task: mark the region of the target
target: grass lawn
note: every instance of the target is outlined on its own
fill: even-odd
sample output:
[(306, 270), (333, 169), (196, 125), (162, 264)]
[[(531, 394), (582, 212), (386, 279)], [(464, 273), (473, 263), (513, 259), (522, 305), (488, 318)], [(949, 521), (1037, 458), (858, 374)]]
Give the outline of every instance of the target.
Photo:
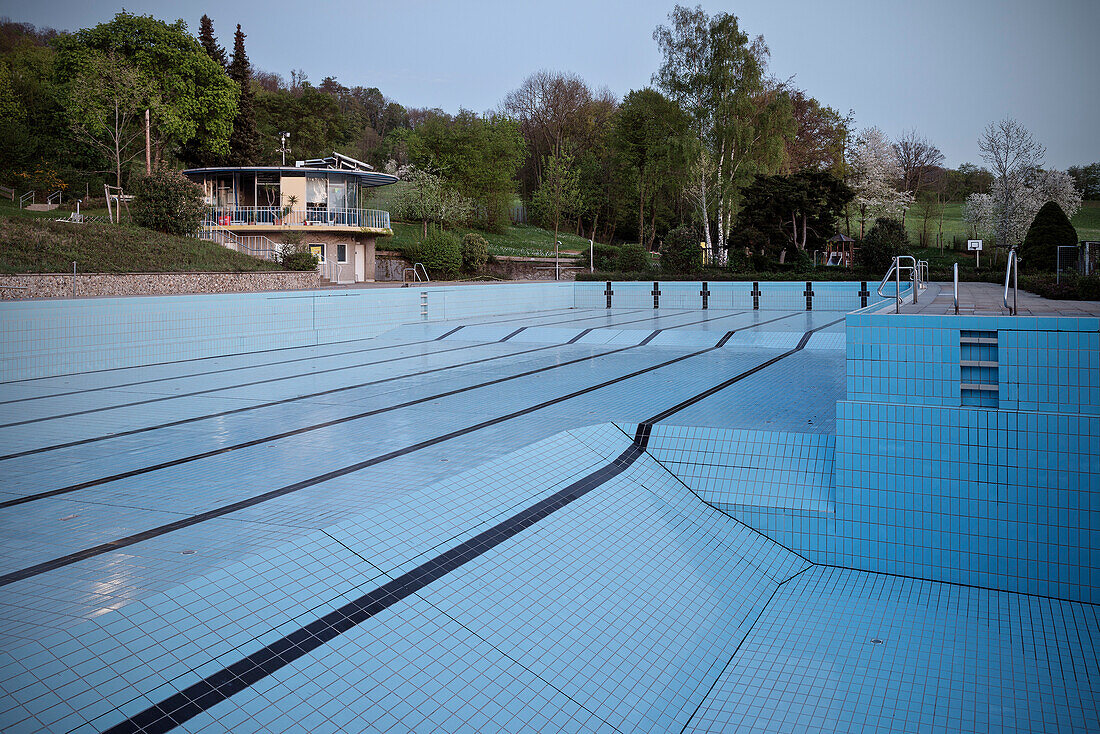
[[(1100, 241), (1100, 201), (1086, 201), (1072, 218), (1071, 222), (1077, 230), (1078, 240)], [(963, 202), (951, 202), (945, 206), (943, 218), (943, 230), (946, 247), (950, 245), (954, 235), (966, 240), (970, 234), (962, 216)], [(915, 207), (910, 210), (906, 219), (906, 227), (912, 242), (917, 243), (923, 227), (919, 207)], [(934, 243), (936, 234), (939, 230), (939, 219), (930, 220), (928, 230)], [(858, 221), (852, 220), (853, 232), (858, 233)], [(871, 221), (864, 226), (869, 230)]]
[[(553, 233), (544, 229), (528, 225), (507, 226), (502, 233), (492, 233), (472, 229), (457, 227), (451, 230), (461, 238), (468, 232), (477, 232), (489, 242), (490, 253), (497, 256), (554, 257)], [(378, 248), (403, 251), (422, 239), (423, 227), (421, 223), (392, 222), (394, 237), (379, 239)], [(562, 243), (561, 254), (565, 256), (587, 250), (589, 246), (588, 240), (560, 231), (558, 238)]]
[(72, 273), (72, 262), (76, 260), (78, 272), (116, 273), (131, 272), (235, 272), (281, 270), (280, 265), (239, 253), (217, 244), (193, 238), (171, 236), (130, 225), (76, 224), (50, 221), (41, 217), (0, 215), (0, 272), (8, 274), (25, 273)]

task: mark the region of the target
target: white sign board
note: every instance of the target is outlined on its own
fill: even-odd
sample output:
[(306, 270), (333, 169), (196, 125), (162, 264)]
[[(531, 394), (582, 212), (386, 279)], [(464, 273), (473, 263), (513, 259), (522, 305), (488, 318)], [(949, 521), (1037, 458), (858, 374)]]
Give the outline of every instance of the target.
[(967, 247), (968, 251), (982, 251), (983, 247), (983, 240), (967, 240)]

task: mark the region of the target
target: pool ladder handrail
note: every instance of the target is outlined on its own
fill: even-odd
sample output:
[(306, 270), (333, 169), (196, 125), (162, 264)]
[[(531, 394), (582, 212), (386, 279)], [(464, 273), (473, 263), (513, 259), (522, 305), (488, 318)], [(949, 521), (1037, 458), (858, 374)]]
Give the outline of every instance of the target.
[[(410, 282), (431, 282), (426, 269), (423, 263), (416, 263), (411, 267), (404, 268), (402, 273), (403, 287), (408, 287)], [(407, 276), (410, 272), (414, 275), (413, 280), (410, 281)], [(423, 277), (420, 276), (423, 272)]]
[[(880, 297), (886, 298), (888, 296), (883, 291), (893, 274), (896, 287), (895, 297), (896, 305), (896, 313), (900, 313), (901, 297), (901, 273), (902, 269), (908, 270), (910, 274), (907, 280), (911, 280), (914, 304), (918, 303), (918, 291), (924, 287), (921, 277), (922, 266), (927, 269), (927, 261), (919, 261), (912, 255), (899, 255), (894, 257), (891, 265), (878, 287), (877, 292)], [(902, 260), (910, 260), (912, 265), (901, 265)]]
[[(1010, 315), (1018, 315), (1018, 258), (1016, 248), (1014, 247), (1009, 251), (1003, 294), (1003, 302), (1005, 307), (1009, 309)], [(1010, 278), (1013, 289), (1013, 300), (1011, 306), (1008, 301), (1008, 297)]]
[(953, 276), (954, 298), (954, 311), (955, 315), (959, 315), (959, 277), (958, 264), (957, 262), (953, 264)]

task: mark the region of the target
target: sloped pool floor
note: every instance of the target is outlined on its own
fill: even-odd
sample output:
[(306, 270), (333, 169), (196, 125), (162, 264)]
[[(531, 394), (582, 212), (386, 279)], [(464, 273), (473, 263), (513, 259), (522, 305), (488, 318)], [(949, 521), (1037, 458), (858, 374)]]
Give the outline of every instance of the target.
[(835, 402), (844, 396), (843, 314), (837, 312), (569, 310), (407, 326), (379, 338), (17, 382), (0, 385), (0, 563), (0, 722), (11, 731), (600, 731), (1096, 731), (1100, 624), (1093, 606), (815, 565), (699, 496), (650, 446), (700, 427), (831, 434)]

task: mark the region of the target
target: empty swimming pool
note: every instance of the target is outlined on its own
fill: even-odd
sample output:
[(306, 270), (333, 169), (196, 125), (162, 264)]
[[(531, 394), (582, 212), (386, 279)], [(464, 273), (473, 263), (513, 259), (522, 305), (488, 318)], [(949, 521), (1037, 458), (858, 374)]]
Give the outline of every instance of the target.
[[(885, 352), (907, 343), (903, 320), (885, 323), (864, 283), (572, 283), (33, 303), (4, 306), (4, 381), (0, 387), (0, 563), (0, 706), (5, 727), (17, 731), (804, 731), (1095, 730), (1098, 679), (1094, 506), (1076, 501), (1079, 551), (1063, 572), (1007, 569), (1024, 551), (958, 547), (905, 520), (933, 495), (955, 498), (952, 522), (966, 523), (966, 487), (933, 471), (954, 490), (923, 488), (902, 440), (917, 440), (918, 418), (876, 414), (899, 376), (934, 383), (907, 367), (876, 373)], [(958, 350), (1017, 338), (1018, 326), (940, 323), (957, 376), (972, 360)], [(1098, 327), (1075, 318), (1065, 352), (1088, 351)], [(1095, 466), (1086, 462), (1068, 479), (1083, 496), (1095, 496)], [(1091, 393), (1075, 396), (1083, 436), (1096, 424)], [(1009, 389), (997, 407), (968, 408), (976, 415), (1008, 414)], [(1015, 403), (1011, 410), (1065, 415), (1066, 409)], [(1003, 507), (973, 510), (998, 522), (1014, 521)], [(893, 471), (904, 479), (879, 493), (875, 478)], [(919, 405), (951, 406), (931, 387)], [(878, 424), (903, 426), (894, 436), (875, 435)], [(957, 420), (937, 427), (940, 435), (967, 428)], [(923, 362), (940, 363), (936, 336)]]

